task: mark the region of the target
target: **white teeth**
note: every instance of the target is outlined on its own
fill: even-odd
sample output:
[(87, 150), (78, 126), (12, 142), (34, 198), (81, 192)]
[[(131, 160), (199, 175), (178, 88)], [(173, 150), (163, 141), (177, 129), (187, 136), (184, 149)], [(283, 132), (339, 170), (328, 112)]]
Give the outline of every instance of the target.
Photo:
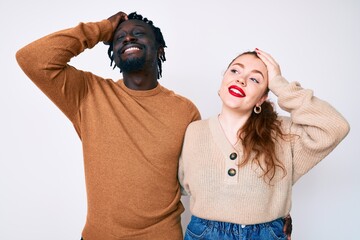
[(135, 47), (131, 47), (127, 49), (123, 52), (126, 52), (135, 50), (139, 50), (139, 48)]
[(231, 91), (239, 95), (244, 96), (239, 90), (234, 88), (230, 88), (230, 92)]
[(242, 94), (241, 93), (239, 90), (235, 89), (231, 89), (232, 91), (238, 94)]

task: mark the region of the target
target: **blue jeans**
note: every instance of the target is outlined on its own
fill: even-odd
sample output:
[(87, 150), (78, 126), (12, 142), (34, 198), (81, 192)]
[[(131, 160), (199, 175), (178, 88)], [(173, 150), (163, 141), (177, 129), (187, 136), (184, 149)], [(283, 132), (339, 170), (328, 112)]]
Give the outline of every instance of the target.
[(225, 222), (221, 222), (208, 220), (192, 216), (190, 222), (187, 227), (185, 234), (184, 240), (250, 240), (284, 240), (288, 239), (283, 230), (284, 223), (282, 218), (277, 219), (270, 222), (258, 224), (250, 225), (244, 225)]

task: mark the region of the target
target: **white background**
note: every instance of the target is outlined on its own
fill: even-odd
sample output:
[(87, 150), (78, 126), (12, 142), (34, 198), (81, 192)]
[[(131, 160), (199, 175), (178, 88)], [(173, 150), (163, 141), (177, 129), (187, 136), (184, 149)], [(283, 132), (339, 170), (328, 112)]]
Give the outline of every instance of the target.
[[(154, 21), (161, 29), (168, 47), (166, 51), (167, 60), (163, 66), (162, 84), (189, 98), (198, 106), (204, 119), (220, 112), (220, 104), (217, 94), (222, 75), (229, 61), (239, 53), (258, 47), (272, 54), (281, 66), (283, 75), (290, 81), (300, 81), (303, 87), (313, 89), (316, 96), (325, 99), (338, 109), (350, 122), (351, 130), (346, 139), (322, 162), (301, 179), (294, 187), (292, 215), (294, 224), (293, 239), (298, 240), (327, 239), (357, 239), (360, 210), (359, 116), (360, 46), (360, 2), (356, 0), (265, 0), (261, 1), (227, 0), (218, 1), (200, 0), (165, 1), (161, 0), (145, 1), (76, 1), (72, 0), (54, 1), (14, 1), (0, 2), (1, 37), (0, 124), (0, 240), (40, 240), (44, 239), (61, 240), (79, 239), (86, 218), (86, 201), (81, 143), (70, 122), (25, 75), (18, 66), (15, 59), (15, 52), (26, 44), (42, 36), (61, 29), (75, 26), (81, 21), (100, 21), (121, 10), (128, 13), (136, 11)], [(107, 54), (107, 48), (99, 43), (94, 49), (86, 51), (70, 63), (77, 67), (105, 77), (117, 79), (121, 77), (118, 70), (112, 70)], [(187, 210), (182, 217), (185, 228), (190, 215)], [(187, 209), (189, 200), (183, 199)]]

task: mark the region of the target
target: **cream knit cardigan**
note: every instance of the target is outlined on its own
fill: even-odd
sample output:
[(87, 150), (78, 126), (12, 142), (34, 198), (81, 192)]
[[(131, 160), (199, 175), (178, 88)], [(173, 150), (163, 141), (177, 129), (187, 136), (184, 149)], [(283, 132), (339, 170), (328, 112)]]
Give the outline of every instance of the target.
[[(279, 117), (282, 123), (281, 127), (284, 132), (298, 135), (291, 140), (278, 139), (275, 150), (277, 156), (283, 163), (286, 169), (286, 176), (280, 169), (270, 185), (263, 180), (261, 170), (255, 163), (250, 163), (240, 168), (237, 166), (243, 155), (241, 142), (234, 146), (230, 144), (223, 132), (217, 116), (208, 119), (194, 122), (189, 125), (186, 133), (179, 165), (179, 177), (183, 194), (190, 195), (190, 211), (194, 215), (205, 219), (243, 224), (253, 224), (267, 222), (285, 216), (290, 212), (292, 187), (297, 180), (328, 155), (341, 141), (347, 134), (350, 128), (348, 123), (339, 112), (326, 102), (321, 100), (314, 96), (312, 91), (301, 87), (299, 83), (295, 82), (290, 83), (282, 77), (278, 76), (272, 80), (269, 88), (278, 98), (278, 104), (284, 110), (290, 113), (290, 117)], [(229, 175), (229, 169), (235, 169), (236, 173), (233, 177)], [(236, 153), (235, 160), (230, 157), (231, 153)]]

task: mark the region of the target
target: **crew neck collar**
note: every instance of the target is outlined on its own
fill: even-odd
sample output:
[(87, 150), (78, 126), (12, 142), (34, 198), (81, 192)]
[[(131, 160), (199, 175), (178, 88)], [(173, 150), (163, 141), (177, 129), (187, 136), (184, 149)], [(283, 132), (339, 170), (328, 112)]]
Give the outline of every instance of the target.
[(128, 88), (125, 84), (123, 80), (120, 80), (117, 82), (120, 87), (131, 96), (142, 97), (152, 96), (158, 94), (161, 90), (162, 87), (161, 86), (159, 82), (156, 87), (152, 89), (148, 90), (135, 90)]

